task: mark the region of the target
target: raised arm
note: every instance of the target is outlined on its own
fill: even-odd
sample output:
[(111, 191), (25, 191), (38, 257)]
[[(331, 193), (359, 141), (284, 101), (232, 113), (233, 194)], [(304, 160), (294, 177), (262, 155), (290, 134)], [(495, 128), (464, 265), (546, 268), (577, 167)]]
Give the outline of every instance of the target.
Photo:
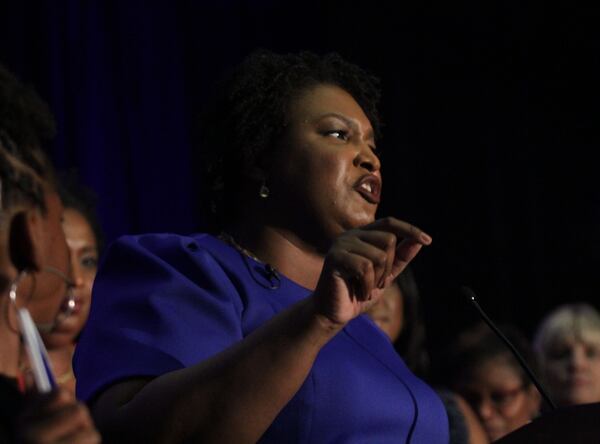
[(183, 442), (191, 438), (207, 442), (256, 442), (304, 382), (321, 348), (350, 321), (363, 312), (381, 296), (384, 287), (392, 281), (430, 238), (419, 230), (401, 221), (384, 219), (357, 230), (348, 231), (337, 239), (325, 259), (325, 264), (315, 293), (276, 316), (242, 340), (215, 356), (198, 364), (151, 379), (138, 378), (116, 383), (102, 392), (91, 406), (98, 425), (108, 442)]

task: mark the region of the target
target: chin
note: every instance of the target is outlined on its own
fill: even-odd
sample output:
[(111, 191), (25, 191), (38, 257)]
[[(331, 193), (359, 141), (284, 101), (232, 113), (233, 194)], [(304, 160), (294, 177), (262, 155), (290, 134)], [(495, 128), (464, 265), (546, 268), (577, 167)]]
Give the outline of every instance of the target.
[(54, 330), (49, 333), (47, 333), (42, 337), (48, 349), (55, 349), (64, 347), (73, 343), (74, 342), (82, 327), (81, 323), (76, 318), (71, 318), (58, 325)]
[(569, 403), (573, 405), (591, 403), (600, 401), (600, 396), (594, 396), (594, 391), (589, 387), (584, 390), (578, 390), (574, 392), (576, 393), (571, 393), (569, 397)]
[(346, 226), (346, 230), (359, 228), (369, 224), (375, 221), (375, 217), (374, 214), (362, 213), (355, 213), (352, 217), (348, 219)]
[(57, 332), (53, 332), (48, 334), (44, 334), (42, 337), (44, 343), (49, 351), (54, 350), (60, 349), (69, 345), (73, 343), (74, 338), (72, 334), (68, 334)]

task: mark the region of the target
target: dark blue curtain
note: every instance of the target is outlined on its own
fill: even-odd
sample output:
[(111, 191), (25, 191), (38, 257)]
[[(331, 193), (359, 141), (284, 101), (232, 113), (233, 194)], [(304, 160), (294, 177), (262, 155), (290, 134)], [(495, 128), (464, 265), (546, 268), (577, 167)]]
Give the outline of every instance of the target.
[(471, 284), (496, 319), (515, 322), (529, 334), (544, 312), (561, 302), (580, 300), (595, 302), (600, 291), (596, 268), (600, 258), (600, 200), (594, 155), (598, 147), (599, 10), (563, 5), (560, 9), (526, 2), (440, 2), (398, 5), (341, 3), (332, 1), (153, 1), (5, 0), (0, 5), (0, 61), (36, 88), (49, 103), (58, 121), (58, 136), (49, 151), (59, 169), (78, 168), (85, 184), (97, 191), (102, 224), (109, 240), (121, 234), (149, 231), (192, 232), (203, 225), (197, 206), (196, 150), (213, 148), (192, 146), (191, 137), (197, 114), (217, 80), (251, 50), (259, 46), (278, 51), (336, 51), (382, 77), (384, 93), (384, 203), (380, 214), (392, 214), (422, 226), (434, 236), (434, 243), (414, 264), (427, 310), (431, 341), (443, 342), (449, 333), (474, 320), (471, 311), (455, 295), (459, 284)]

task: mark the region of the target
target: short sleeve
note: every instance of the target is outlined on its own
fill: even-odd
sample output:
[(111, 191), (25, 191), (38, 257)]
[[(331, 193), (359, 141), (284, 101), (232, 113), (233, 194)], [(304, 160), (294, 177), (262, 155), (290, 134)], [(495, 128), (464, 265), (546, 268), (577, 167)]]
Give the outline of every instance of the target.
[(156, 376), (198, 363), (216, 354), (242, 339), (241, 315), (243, 308), (239, 294), (224, 270), (208, 251), (200, 247), (194, 238), (166, 234), (123, 237), (111, 245), (102, 263), (94, 284), (90, 317), (77, 345), (74, 360), (78, 398), (88, 401), (104, 388), (119, 380), (140, 376)]

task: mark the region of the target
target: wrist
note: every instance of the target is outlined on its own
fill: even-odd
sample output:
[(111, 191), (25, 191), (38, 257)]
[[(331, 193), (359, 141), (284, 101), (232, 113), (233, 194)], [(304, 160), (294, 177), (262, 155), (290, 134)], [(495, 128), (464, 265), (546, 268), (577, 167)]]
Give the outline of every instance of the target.
[(311, 322), (316, 330), (329, 339), (334, 336), (345, 327), (346, 323), (337, 321), (331, 318), (323, 309), (317, 297), (314, 294), (306, 299), (306, 310), (308, 311), (308, 315)]

